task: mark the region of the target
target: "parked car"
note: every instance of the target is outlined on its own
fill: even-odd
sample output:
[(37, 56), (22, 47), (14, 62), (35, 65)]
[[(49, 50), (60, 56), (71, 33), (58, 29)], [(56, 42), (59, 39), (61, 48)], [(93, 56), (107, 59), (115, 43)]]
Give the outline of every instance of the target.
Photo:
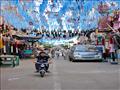
[(102, 62), (102, 53), (98, 51), (98, 50), (95, 45), (76, 45), (72, 47), (69, 52), (69, 60), (71, 61), (84, 60), (101, 60)]

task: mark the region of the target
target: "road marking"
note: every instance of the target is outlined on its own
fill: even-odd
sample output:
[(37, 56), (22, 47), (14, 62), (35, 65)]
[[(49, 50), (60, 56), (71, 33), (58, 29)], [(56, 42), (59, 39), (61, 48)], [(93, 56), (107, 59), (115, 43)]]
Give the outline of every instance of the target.
[(53, 74), (54, 86), (54, 90), (62, 90), (61, 87), (60, 80), (58, 76), (58, 72), (56, 66), (56, 61), (54, 61), (53, 66)]
[(9, 78), (8, 81), (17, 80), (21, 78), (19, 78)]

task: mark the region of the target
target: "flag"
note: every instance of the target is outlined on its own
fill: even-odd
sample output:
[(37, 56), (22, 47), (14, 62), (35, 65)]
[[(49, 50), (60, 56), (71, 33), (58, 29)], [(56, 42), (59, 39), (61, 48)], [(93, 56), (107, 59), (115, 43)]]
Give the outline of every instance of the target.
[(98, 29), (96, 29), (95, 33), (96, 31), (96, 36), (98, 33)]
[(0, 37), (0, 49), (4, 47), (3, 45), (2, 34)]
[(32, 23), (30, 20), (29, 25), (33, 25), (33, 21)]

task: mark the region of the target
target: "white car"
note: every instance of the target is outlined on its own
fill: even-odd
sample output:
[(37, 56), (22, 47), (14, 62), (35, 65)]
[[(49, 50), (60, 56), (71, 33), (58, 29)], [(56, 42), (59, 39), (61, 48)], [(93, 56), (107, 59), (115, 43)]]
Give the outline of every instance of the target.
[(102, 57), (102, 53), (98, 51), (95, 45), (77, 45), (73, 46), (70, 50), (69, 55), (69, 60), (71, 61), (84, 60), (101, 60), (101, 62), (103, 58)]

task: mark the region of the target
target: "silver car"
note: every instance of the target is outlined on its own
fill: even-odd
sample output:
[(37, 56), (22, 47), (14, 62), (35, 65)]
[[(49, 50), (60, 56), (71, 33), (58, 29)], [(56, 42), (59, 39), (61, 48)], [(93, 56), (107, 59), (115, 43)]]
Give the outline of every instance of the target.
[(95, 45), (77, 45), (73, 46), (70, 50), (69, 55), (69, 60), (71, 61), (84, 60), (101, 60), (102, 62), (102, 53), (100, 53), (97, 49)]

